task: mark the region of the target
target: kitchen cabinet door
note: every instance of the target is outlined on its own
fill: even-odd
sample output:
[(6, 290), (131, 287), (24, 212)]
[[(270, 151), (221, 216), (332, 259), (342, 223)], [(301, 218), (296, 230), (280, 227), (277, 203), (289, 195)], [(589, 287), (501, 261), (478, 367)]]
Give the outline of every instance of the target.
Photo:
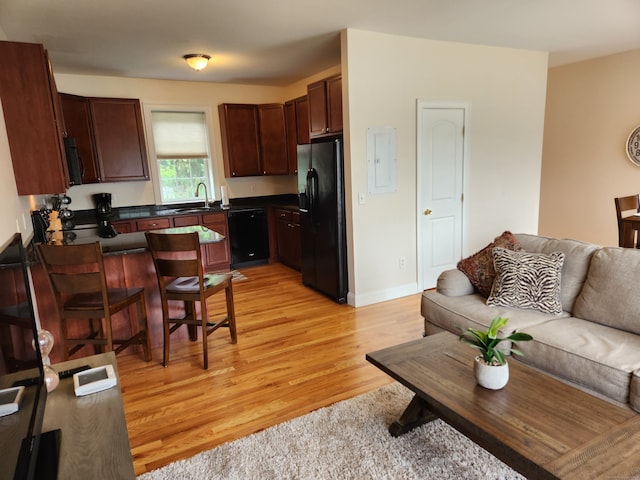
[(292, 100), (285, 103), (284, 107), (285, 111), (286, 137), (287, 141), (287, 153), (288, 173), (292, 175), (297, 174), (297, 146), (298, 142), (297, 137), (297, 126), (296, 119), (295, 102)]
[(227, 218), (226, 213), (211, 213), (202, 215), (202, 225), (226, 237), (222, 242), (213, 243), (204, 245), (205, 249), (205, 259), (204, 257), (205, 268), (206, 272), (225, 271), (229, 270), (231, 261), (230, 248)]
[(337, 75), (329, 78), (326, 80), (327, 104), (327, 123), (328, 133), (332, 134), (342, 132), (343, 128), (342, 94), (342, 88), (341, 75)]
[(336, 75), (310, 84), (307, 89), (308, 95), (309, 121), (310, 137), (313, 138), (341, 133), (343, 129), (342, 108), (342, 94), (341, 75)]
[(296, 176), (298, 167), (297, 162), (297, 145), (310, 143), (309, 130), (309, 118), (308, 101), (307, 96), (303, 96), (285, 103), (285, 113), (287, 140), (288, 174)]
[(0, 70), (0, 97), (4, 114), (6, 130), (18, 195), (52, 194), (65, 192), (69, 186), (68, 172), (64, 150), (63, 135), (64, 127), (60, 105), (53, 75), (48, 58), (43, 46), (38, 44), (0, 41), (0, 56), (2, 63)]
[(63, 112), (66, 135), (75, 139), (80, 162), (83, 184), (96, 183), (100, 182), (98, 167), (96, 161), (95, 148), (91, 123), (89, 100), (85, 97), (63, 93), (59, 93)]
[(113, 221), (112, 224), (116, 231), (121, 234), (126, 233), (130, 233), (136, 231), (137, 231), (136, 228), (135, 224), (131, 221)]
[(324, 135), (326, 133), (327, 123), (326, 83), (323, 79), (319, 81), (309, 84), (307, 88), (307, 94), (309, 106), (309, 123), (310, 137), (315, 137)]
[(276, 209), (276, 223), (278, 250), (278, 254), (279, 258), (282, 263), (295, 269), (300, 270), (301, 266), (301, 249), (300, 230), (299, 213), (283, 209)]
[(295, 106), (297, 129), (297, 144), (306, 144), (310, 143), (309, 113), (308, 99), (307, 95), (294, 99)]
[(149, 173), (144, 135), (144, 129), (139, 100), (135, 99), (100, 98), (90, 98), (89, 102), (97, 160), (101, 182), (137, 181), (149, 179)]
[(225, 176), (229, 177), (254, 176), (263, 175), (260, 162), (258, 110), (257, 105), (243, 104), (220, 104), (219, 109)]
[(262, 175), (284, 175), (288, 174), (287, 150), (284, 108), (283, 104), (263, 104), (258, 106), (260, 147)]

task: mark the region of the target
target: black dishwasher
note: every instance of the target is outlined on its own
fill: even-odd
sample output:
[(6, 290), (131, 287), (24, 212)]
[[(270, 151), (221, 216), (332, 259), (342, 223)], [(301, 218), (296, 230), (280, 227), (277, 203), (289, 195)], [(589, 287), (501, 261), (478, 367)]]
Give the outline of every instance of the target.
[(235, 209), (228, 212), (229, 235), (231, 254), (231, 268), (234, 269), (264, 264), (268, 263), (269, 253), (268, 227), (266, 214), (264, 208), (247, 208), (245, 209)]

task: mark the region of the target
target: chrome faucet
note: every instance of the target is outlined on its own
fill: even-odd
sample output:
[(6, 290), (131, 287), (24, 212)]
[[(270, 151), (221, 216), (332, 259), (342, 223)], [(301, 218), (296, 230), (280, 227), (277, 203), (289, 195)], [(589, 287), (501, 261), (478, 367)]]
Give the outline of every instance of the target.
[(204, 187), (205, 193), (205, 202), (204, 206), (205, 208), (209, 208), (209, 204), (207, 187), (205, 183), (201, 182), (199, 182), (196, 187), (195, 197), (198, 198), (199, 194), (200, 186)]

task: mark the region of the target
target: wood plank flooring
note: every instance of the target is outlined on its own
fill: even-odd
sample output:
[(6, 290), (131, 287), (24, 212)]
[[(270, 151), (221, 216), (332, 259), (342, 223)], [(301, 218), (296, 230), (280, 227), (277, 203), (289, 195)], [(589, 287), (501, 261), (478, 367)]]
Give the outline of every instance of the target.
[[(340, 305), (303, 286), (298, 272), (277, 263), (243, 270), (248, 280), (233, 282), (238, 330), (238, 344), (230, 344), (228, 329), (221, 329), (209, 337), (209, 370), (202, 370), (202, 342), (172, 342), (170, 364), (166, 369), (161, 366), (162, 352), (160, 348), (153, 350), (153, 360), (146, 364), (139, 355), (118, 356), (118, 365), (135, 471), (138, 475), (331, 404), (355, 396), (391, 382), (390, 378), (365, 360), (365, 353), (421, 337), (423, 330), (419, 294), (356, 309), (346, 305)], [(211, 312), (222, 312), (224, 295), (212, 297)]]

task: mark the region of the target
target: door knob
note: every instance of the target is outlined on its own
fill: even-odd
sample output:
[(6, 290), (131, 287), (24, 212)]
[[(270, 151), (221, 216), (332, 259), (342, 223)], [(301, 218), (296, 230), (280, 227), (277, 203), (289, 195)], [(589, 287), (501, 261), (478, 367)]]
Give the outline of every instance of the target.
[(424, 215), (430, 215), (432, 214), (432, 210), (431, 210), (427, 208), (427, 209), (424, 210)]

